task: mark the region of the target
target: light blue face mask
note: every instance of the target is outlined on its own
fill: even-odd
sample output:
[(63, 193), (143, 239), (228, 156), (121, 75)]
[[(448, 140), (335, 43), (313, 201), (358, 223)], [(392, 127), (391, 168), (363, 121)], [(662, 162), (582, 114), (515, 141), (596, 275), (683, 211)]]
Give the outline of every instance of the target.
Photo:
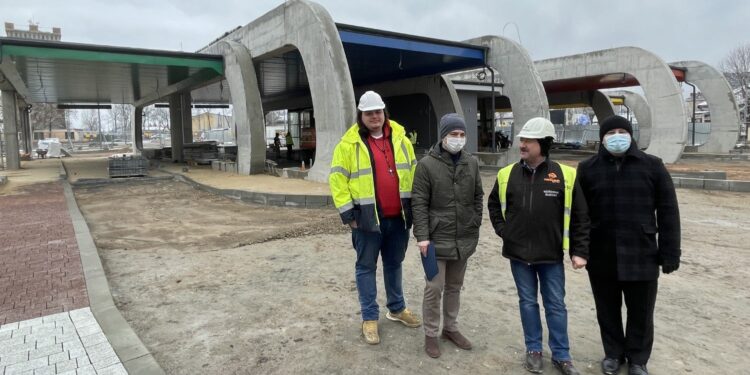
[(626, 152), (629, 148), (631, 144), (631, 136), (628, 134), (614, 134), (606, 137), (604, 146), (610, 153), (615, 154), (622, 154)]

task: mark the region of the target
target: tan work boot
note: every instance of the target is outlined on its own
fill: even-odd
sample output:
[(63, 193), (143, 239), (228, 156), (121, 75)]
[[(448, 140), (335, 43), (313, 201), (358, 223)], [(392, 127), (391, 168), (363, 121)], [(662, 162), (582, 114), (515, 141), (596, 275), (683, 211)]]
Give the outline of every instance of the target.
[(377, 320), (367, 320), (363, 321), (362, 328), (362, 334), (365, 340), (365, 342), (372, 345), (379, 344), (380, 340), (378, 330), (378, 324)]
[(391, 313), (390, 311), (386, 314), (386, 318), (392, 321), (400, 322), (406, 326), (411, 328), (415, 328), (421, 326), (421, 321), (419, 317), (413, 313), (407, 308), (404, 308), (401, 312), (395, 313)]

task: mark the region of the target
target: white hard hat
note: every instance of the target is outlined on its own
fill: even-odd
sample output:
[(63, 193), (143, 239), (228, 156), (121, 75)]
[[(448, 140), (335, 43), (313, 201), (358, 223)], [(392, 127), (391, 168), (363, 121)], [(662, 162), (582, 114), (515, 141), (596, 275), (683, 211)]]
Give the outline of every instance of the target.
[(556, 133), (554, 125), (547, 119), (542, 117), (537, 117), (529, 120), (525, 124), (517, 136), (518, 137), (532, 139), (542, 139), (548, 137), (556, 138)]
[(361, 111), (370, 111), (377, 110), (385, 108), (385, 104), (382, 99), (380, 95), (373, 91), (366, 91), (360, 98), (359, 104), (357, 108)]

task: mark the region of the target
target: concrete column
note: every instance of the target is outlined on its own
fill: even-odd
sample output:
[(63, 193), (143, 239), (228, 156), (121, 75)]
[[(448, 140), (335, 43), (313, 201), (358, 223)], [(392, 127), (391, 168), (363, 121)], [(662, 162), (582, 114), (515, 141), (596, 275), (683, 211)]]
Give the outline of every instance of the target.
[(30, 128), (29, 113), (26, 109), (26, 104), (22, 101), (18, 100), (17, 116), (18, 122), (17, 127), (20, 132), (21, 138), (19, 148), (21, 148), (27, 153), (32, 154), (32, 133)]
[(478, 151), (478, 137), (477, 106), (477, 96), (476, 92), (463, 91), (458, 93), (458, 95), (462, 108), (467, 130), (466, 131), (466, 143), (465, 148), (467, 151), (473, 153)]
[(22, 112), (23, 116), (22, 115), (23, 122), (25, 126), (27, 136), (26, 138), (27, 146), (26, 144), (27, 149), (26, 150), (30, 153), (33, 148), (33, 130), (31, 126), (30, 119), (30, 112), (24, 109)]
[(591, 93), (591, 102), (590, 104), (594, 112), (597, 117), (599, 123), (600, 123), (607, 118), (615, 115), (615, 110), (608, 96), (601, 92), (597, 90), (592, 92)]
[(169, 102), (170, 126), (172, 162), (184, 162), (183, 147), (184, 142), (183, 139), (183, 109), (182, 94), (178, 93), (170, 96), (168, 100)]
[(193, 142), (192, 125), (192, 101), (190, 92), (185, 92), (180, 95), (181, 99), (181, 111), (182, 117), (181, 121), (182, 129), (182, 138), (183, 144), (191, 143)]
[(6, 157), (6, 168), (9, 170), (16, 170), (20, 169), (19, 147), (18, 136), (18, 130), (17, 125), (18, 121), (17, 116), (17, 103), (16, 96), (14, 91), (4, 91), (2, 93), (2, 100), (4, 120), (4, 133), (6, 148), (5, 147)]
[(638, 136), (635, 138), (640, 149), (645, 149), (649, 147), (651, 136), (651, 111), (645, 98), (638, 93), (625, 90), (619, 90), (617, 91), (609, 91), (605, 94), (616, 97), (618, 96), (624, 98), (624, 104), (633, 114), (638, 124)]
[(714, 153), (726, 153), (733, 148), (738, 139), (741, 120), (738, 106), (732, 89), (723, 74), (709, 65), (699, 61), (678, 61), (669, 65), (686, 69), (686, 81), (696, 85), (707, 101), (711, 115), (711, 124), (709, 140), (699, 148), (699, 152)]
[(223, 54), (225, 63), (225, 75), (229, 86), (233, 109), (233, 120), (235, 124), (237, 135), (236, 139), (238, 147), (237, 164), (239, 174), (243, 175), (264, 173), (265, 167), (265, 120), (258, 83), (250, 51), (242, 44), (230, 41), (224, 41), (219, 44), (219, 50)]
[(140, 155), (143, 150), (143, 144), (142, 119), (143, 121), (142, 112), (142, 107), (132, 106), (131, 111), (131, 124), (132, 146), (132, 151), (134, 155)]

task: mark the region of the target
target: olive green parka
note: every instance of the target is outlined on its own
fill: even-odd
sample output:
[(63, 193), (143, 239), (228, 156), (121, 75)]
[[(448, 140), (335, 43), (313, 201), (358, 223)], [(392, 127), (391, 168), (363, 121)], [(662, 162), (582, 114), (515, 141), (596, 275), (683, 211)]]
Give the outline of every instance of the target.
[(417, 163), (412, 190), (413, 233), (418, 242), (428, 240), (434, 244), (437, 258), (448, 260), (466, 259), (474, 253), (478, 242), (479, 230), (482, 221), (483, 195), (482, 184), (477, 160), (463, 149), (455, 165), (450, 153), (443, 150), (439, 142)]

